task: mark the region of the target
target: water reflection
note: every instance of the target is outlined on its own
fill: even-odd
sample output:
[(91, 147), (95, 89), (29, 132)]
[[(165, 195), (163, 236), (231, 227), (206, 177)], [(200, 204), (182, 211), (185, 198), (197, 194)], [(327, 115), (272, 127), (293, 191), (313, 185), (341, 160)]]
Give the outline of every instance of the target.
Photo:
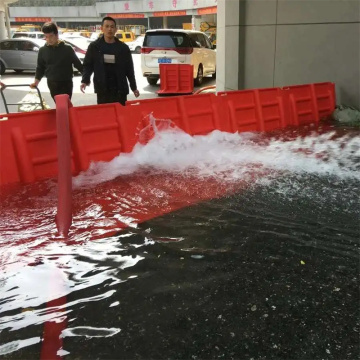
[[(140, 147), (125, 159), (118, 158), (110, 164), (93, 165), (92, 171), (74, 180), (77, 186), (74, 196), (74, 224), (69, 240), (57, 239), (54, 222), (56, 190), (54, 181), (46, 181), (2, 195), (1, 246), (0, 354), (14, 359), (43, 358), (52, 351), (60, 357), (87, 359), (96, 356), (103, 358), (274, 358), (356, 358), (359, 353), (357, 338), (359, 330), (358, 318), (359, 230), (359, 171), (360, 141), (357, 133), (337, 134), (333, 132), (320, 135), (263, 138), (254, 134), (233, 135), (217, 133), (195, 139), (172, 133), (169, 139), (163, 134), (145, 147)], [(54, 349), (45, 349), (51, 338), (57, 338)], [(128, 174), (121, 174), (127, 162)], [(77, 338), (83, 339), (80, 347)]]

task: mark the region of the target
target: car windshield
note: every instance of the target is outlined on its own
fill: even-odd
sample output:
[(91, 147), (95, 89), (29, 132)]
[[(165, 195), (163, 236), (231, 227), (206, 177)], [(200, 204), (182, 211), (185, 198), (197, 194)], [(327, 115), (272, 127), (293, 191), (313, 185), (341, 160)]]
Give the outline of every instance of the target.
[(190, 47), (189, 39), (186, 33), (174, 32), (155, 32), (146, 34), (144, 42), (144, 46), (149, 47), (174, 48), (183, 47)]

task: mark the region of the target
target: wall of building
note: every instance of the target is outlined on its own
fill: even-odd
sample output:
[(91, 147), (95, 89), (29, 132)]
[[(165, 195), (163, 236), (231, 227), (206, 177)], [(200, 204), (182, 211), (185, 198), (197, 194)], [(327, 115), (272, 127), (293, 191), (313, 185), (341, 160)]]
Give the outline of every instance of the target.
[[(223, 89), (234, 89), (271, 87), (317, 82), (330, 81), (335, 83), (338, 97), (336, 102), (360, 107), (360, 1), (348, 0), (259, 0), (232, 1), (231, 12), (228, 2), (224, 0), (219, 0), (218, 9), (218, 23), (225, 23), (222, 35), (218, 27), (218, 42), (226, 36), (224, 43), (224, 49), (226, 53), (220, 61), (224, 63), (223, 77), (219, 79)], [(226, 49), (230, 44), (229, 37), (237, 35), (238, 48)], [(237, 19), (234, 20), (235, 2), (238, 6)], [(237, 51), (238, 59), (234, 59), (233, 51)], [(225, 10), (225, 14), (221, 15), (220, 12)], [(232, 78), (237, 75), (237, 81)], [(221, 10), (224, 5), (225, 9)]]
[(14, 6), (10, 8), (10, 13), (11, 19), (13, 22), (15, 17), (50, 17), (55, 19), (60, 18), (68, 18), (69, 20), (79, 18), (92, 18), (96, 20), (109, 13), (125, 14), (138, 13), (145, 14), (145, 16), (152, 16), (152, 13), (164, 11), (176, 11), (187, 10), (187, 15), (196, 14), (197, 9), (216, 6), (218, 0), (151, 0), (140, 0), (136, 1), (132, 0), (117, 0), (119, 1), (98, 2), (93, 6), (61, 6), (33, 7), (18, 7)]

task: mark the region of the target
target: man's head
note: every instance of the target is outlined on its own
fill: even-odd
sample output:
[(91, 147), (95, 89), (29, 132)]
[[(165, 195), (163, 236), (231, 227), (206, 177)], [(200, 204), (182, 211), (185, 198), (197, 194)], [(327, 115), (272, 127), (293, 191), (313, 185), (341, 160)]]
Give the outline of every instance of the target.
[(104, 34), (105, 39), (112, 39), (115, 35), (117, 29), (116, 28), (116, 23), (114, 18), (110, 17), (107, 16), (102, 19), (102, 22), (101, 29)]
[(58, 30), (57, 25), (51, 22), (48, 22), (43, 25), (42, 30), (45, 36), (45, 39), (48, 45), (56, 45), (58, 41)]

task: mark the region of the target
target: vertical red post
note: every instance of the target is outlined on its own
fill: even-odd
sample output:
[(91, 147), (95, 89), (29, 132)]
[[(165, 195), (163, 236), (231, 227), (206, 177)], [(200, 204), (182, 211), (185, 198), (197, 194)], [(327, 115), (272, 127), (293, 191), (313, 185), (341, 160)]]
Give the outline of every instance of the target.
[(69, 123), (69, 112), (68, 110), (72, 105), (67, 94), (64, 94), (55, 96), (56, 108), (57, 136), (58, 166), (58, 200), (56, 220), (57, 229), (60, 236), (67, 237), (72, 221), (72, 184), (71, 161), (71, 149)]

